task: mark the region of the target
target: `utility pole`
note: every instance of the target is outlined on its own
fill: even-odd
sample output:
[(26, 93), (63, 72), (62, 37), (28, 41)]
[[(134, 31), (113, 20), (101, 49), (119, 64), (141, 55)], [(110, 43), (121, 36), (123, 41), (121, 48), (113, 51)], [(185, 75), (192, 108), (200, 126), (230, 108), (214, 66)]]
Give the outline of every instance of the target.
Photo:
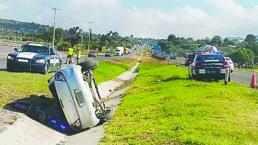
[(53, 49), (54, 47), (55, 43), (54, 45), (55, 41), (55, 31), (56, 27), (55, 29), (56, 21), (56, 12), (61, 9), (56, 8), (52, 8), (53, 11), (54, 9), (54, 24), (53, 28), (54, 26), (53, 31), (53, 36), (52, 45)]
[(81, 52), (83, 49), (83, 43), (84, 39), (83, 41), (84, 37), (83, 26), (82, 27), (82, 31), (81, 34), (82, 32), (81, 41)]
[(93, 22), (88, 22), (89, 28), (89, 36), (88, 49), (88, 54), (90, 51), (91, 43), (91, 39), (92, 27), (91, 29)]
[(3, 22), (1, 22), (1, 41), (3, 38)]

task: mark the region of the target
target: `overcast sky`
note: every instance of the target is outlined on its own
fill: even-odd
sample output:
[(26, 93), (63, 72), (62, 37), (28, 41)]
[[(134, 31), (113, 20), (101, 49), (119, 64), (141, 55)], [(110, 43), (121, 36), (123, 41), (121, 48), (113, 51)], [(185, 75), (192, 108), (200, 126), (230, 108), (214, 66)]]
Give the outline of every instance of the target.
[(53, 11), (50, 10), (53, 6), (61, 9), (57, 14), (57, 26), (67, 28), (74, 26), (80, 26), (88, 27), (87, 22), (89, 21), (93, 21), (93, 31), (96, 33), (106, 33), (111, 30), (119, 32), (122, 36), (134, 35), (138, 37), (165, 38), (172, 33), (178, 36), (200, 38), (211, 37), (215, 35), (221, 35), (222, 37), (233, 36), (239, 36), (243, 37), (248, 33), (258, 34), (258, 0), (0, 0), (0, 17), (3, 18), (53, 25)]

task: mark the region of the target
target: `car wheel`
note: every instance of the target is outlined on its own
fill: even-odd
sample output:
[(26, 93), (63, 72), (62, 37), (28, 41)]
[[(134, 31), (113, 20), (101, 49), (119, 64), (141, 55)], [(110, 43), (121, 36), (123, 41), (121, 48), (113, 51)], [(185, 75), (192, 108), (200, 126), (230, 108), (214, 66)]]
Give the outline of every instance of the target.
[(10, 72), (14, 71), (14, 68), (9, 65), (7, 65), (7, 71), (11, 71)]
[(45, 65), (44, 70), (44, 74), (48, 74), (49, 70), (49, 63), (48, 61)]
[(196, 75), (192, 75), (192, 77), (194, 80), (198, 80), (197, 76)]
[(224, 84), (227, 85), (228, 83), (228, 81), (224, 81)]
[(224, 77), (224, 84), (227, 85), (228, 83), (229, 81), (230, 83), (230, 70), (228, 68), (227, 70)]

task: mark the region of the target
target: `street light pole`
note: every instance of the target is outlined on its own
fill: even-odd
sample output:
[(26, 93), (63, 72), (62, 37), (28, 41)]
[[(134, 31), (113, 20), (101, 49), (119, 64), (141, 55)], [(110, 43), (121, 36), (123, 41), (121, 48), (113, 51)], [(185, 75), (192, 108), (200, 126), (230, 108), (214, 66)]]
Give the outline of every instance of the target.
[(4, 35), (3, 34), (3, 22), (1, 22), (1, 40), (2, 40)]
[(88, 54), (90, 52), (91, 42), (91, 36), (92, 30), (91, 26), (93, 22), (88, 22), (89, 26), (89, 36), (88, 49)]
[(83, 27), (82, 25), (82, 30), (81, 43), (81, 52), (83, 49), (83, 43), (84, 39), (83, 41), (84, 37)]
[(56, 8), (52, 8), (53, 11), (54, 9), (54, 24), (53, 28), (54, 26), (53, 31), (53, 33), (52, 46), (54, 48), (55, 43), (54, 45), (55, 41), (55, 31), (56, 27), (55, 29), (56, 21), (56, 12), (61, 9)]

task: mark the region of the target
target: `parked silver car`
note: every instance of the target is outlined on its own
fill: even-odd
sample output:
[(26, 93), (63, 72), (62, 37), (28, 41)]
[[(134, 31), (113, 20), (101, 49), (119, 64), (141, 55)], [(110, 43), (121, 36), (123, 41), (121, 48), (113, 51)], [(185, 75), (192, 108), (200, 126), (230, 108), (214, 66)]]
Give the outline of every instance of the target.
[(230, 67), (231, 73), (234, 71), (234, 64), (230, 57), (225, 57), (225, 59), (228, 63)]

